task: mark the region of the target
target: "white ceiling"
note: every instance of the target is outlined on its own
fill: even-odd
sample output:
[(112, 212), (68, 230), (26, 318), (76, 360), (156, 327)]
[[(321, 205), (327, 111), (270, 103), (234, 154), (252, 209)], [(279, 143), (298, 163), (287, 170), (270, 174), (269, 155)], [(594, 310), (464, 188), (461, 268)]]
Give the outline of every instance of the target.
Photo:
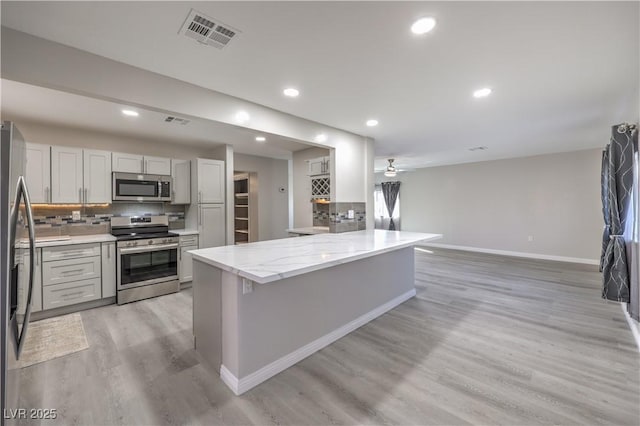
[[(342, 129), (375, 138), (378, 159), (393, 155), (399, 167), (418, 167), (601, 147), (607, 142), (611, 124), (639, 119), (640, 4), (636, 2), (14, 2), (2, 1), (2, 25), (28, 33)], [(192, 7), (243, 31), (224, 51), (202, 45), (177, 33)], [(419, 38), (409, 32), (410, 23), (421, 16), (434, 16), (439, 23), (433, 32)], [(486, 99), (473, 99), (471, 91), (484, 86), (493, 87), (493, 94)], [(298, 99), (283, 98), (282, 89), (291, 85), (302, 92)], [(363, 124), (368, 117), (380, 120), (378, 128), (368, 128)], [(488, 146), (487, 151), (467, 151), (473, 146)]]
[[(286, 159), (291, 158), (291, 152), (309, 148), (310, 146), (275, 135), (260, 133), (247, 129), (208, 120), (177, 115), (192, 121), (185, 125), (164, 122), (167, 116), (175, 116), (172, 112), (144, 110), (97, 99), (2, 79), (1, 83), (2, 113), (3, 119), (35, 121), (62, 126), (75, 127), (148, 139), (163, 142), (180, 143), (207, 148), (213, 148), (224, 143), (233, 145), (235, 152), (275, 158)], [(126, 117), (121, 113), (122, 109), (133, 109), (139, 112), (139, 117)], [(255, 136), (266, 136), (267, 142), (255, 142)]]

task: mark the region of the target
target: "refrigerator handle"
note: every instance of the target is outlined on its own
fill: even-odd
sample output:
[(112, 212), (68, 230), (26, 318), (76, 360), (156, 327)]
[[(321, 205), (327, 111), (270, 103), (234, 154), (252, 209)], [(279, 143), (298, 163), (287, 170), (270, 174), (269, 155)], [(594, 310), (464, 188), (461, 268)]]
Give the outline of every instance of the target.
[(17, 319), (13, 317), (12, 321), (14, 325), (13, 330), (16, 352), (16, 359), (19, 359), (26, 338), (28, 326), (30, 319), (35, 273), (35, 268), (36, 256), (34, 223), (29, 193), (23, 176), (19, 176), (15, 201), (11, 217), (10, 231), (12, 236), (10, 240), (15, 248), (15, 240), (19, 209), (20, 199), (24, 198), (26, 216), (28, 224), (29, 238), (29, 283), (26, 306), (26, 310), (22, 327), (22, 330), (18, 330)]

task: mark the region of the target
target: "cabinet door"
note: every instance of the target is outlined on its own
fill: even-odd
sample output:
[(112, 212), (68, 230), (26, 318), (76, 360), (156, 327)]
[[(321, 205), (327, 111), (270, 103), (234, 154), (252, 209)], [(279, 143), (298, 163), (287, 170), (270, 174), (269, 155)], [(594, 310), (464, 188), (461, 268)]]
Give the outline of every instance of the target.
[(75, 204), (83, 202), (84, 189), (83, 180), (83, 154), (82, 149), (56, 146), (51, 146), (51, 180), (52, 194), (51, 199), (52, 203), (70, 203)]
[(205, 159), (197, 159), (197, 171), (198, 203), (225, 203), (225, 161)]
[(102, 298), (112, 297), (116, 296), (116, 250), (115, 243), (102, 243), (101, 248), (102, 253), (101, 257), (102, 265)]
[(197, 246), (187, 246), (185, 247), (180, 247), (180, 273), (179, 271), (180, 282), (188, 282), (192, 281), (193, 270), (192, 257), (187, 251), (199, 249)]
[(198, 212), (199, 248), (205, 248), (223, 246), (226, 244), (225, 209), (225, 204), (200, 204), (198, 207)]
[(32, 203), (51, 203), (51, 175), (50, 171), (51, 161), (51, 149), (50, 145), (46, 145), (26, 143), (26, 159), (25, 178), (29, 190), (30, 198)]
[(324, 157), (324, 173), (326, 174), (330, 174), (330, 157), (328, 156), (326, 157)]
[(143, 173), (143, 156), (139, 155), (122, 153), (118, 153), (114, 152), (112, 155), (112, 172), (139, 173)]
[(172, 198), (172, 204), (191, 204), (191, 173), (190, 160), (182, 160), (174, 159), (171, 161), (172, 169), (172, 173), (171, 173), (173, 181)]
[(160, 175), (171, 175), (171, 159), (168, 158), (144, 156), (144, 166), (145, 173), (149, 174)]
[(308, 166), (309, 170), (307, 174), (311, 176), (325, 174), (324, 161), (324, 157), (320, 157), (322, 158), (318, 158), (310, 160), (309, 159)]
[(84, 177), (83, 181), (84, 185), (85, 196), (84, 203), (112, 203), (111, 190), (111, 152), (107, 151), (93, 150), (84, 150), (84, 160), (83, 164), (84, 170)]
[[(21, 250), (21, 259), (18, 268), (18, 312), (25, 312), (28, 293), (29, 279), (29, 268), (30, 256), (28, 250)], [(37, 312), (42, 310), (42, 259), (40, 249), (36, 249), (36, 258), (34, 275), (34, 281), (32, 297), (32, 308), (31, 312)]]

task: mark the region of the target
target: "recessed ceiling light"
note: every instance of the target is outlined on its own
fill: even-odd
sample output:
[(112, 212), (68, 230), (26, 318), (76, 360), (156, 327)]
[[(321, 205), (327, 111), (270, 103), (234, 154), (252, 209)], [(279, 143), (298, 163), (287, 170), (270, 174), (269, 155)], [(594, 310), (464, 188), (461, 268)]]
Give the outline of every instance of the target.
[(425, 17), (415, 21), (411, 27), (411, 31), (415, 34), (420, 35), (430, 32), (436, 25), (436, 20), (431, 17)]
[(315, 138), (314, 138), (316, 142), (325, 142), (327, 140), (327, 136), (324, 134), (320, 134), (316, 135)]
[(492, 92), (493, 91), (489, 88), (481, 88), (483, 89), (479, 89), (473, 92), (473, 96), (476, 98), (480, 98), (485, 97), (491, 94)]
[(293, 88), (287, 88), (283, 90), (283, 94), (286, 96), (291, 97), (296, 97), (299, 95), (299, 91), (297, 89)]
[(140, 115), (139, 114), (137, 111), (128, 109), (123, 109), (121, 114), (132, 117), (136, 117)]
[(262, 136), (258, 136), (254, 139), (258, 142), (264, 142), (266, 141), (266, 137)]
[(243, 123), (247, 122), (250, 118), (250, 116), (247, 112), (243, 111), (239, 111), (236, 115), (235, 118), (238, 123)]
[(366, 125), (370, 127), (373, 127), (378, 125), (378, 120), (374, 119), (370, 119), (366, 121)]

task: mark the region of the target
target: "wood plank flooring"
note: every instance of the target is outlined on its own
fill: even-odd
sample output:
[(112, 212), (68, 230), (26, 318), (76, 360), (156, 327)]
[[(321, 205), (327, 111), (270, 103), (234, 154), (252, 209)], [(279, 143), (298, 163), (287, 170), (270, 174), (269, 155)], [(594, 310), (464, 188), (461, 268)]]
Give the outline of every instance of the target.
[(640, 357), (619, 305), (600, 300), (600, 275), (593, 266), (520, 259), (431, 248), (432, 253), (416, 251), (417, 296), (238, 398), (213, 373), (201, 364), (192, 346), (191, 291), (122, 306), (109, 306), (81, 312), (90, 349), (23, 369), (20, 407), (57, 408), (58, 419), (43, 424), (87, 425), (180, 424), (227, 425), (413, 424), (426, 425), (535, 425), (539, 424), (596, 425), (603, 424), (636, 425), (640, 423)]

